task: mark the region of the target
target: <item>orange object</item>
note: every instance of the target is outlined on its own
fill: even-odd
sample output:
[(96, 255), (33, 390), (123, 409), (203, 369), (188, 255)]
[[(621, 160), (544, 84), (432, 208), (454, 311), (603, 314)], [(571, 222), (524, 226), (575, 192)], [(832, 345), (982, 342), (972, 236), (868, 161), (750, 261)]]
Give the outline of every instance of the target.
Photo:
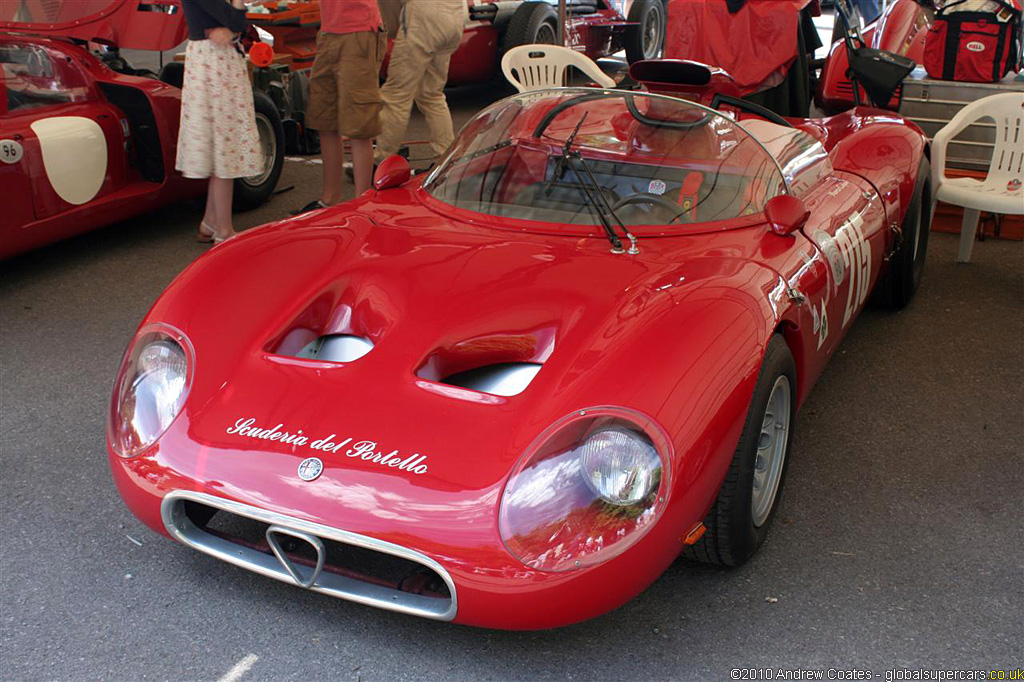
[(269, 13), (248, 13), (247, 18), (251, 23), (269, 32), (274, 38), (274, 51), (279, 55), (290, 55), (289, 71), (310, 70), (316, 55), (316, 38), (320, 23), (320, 4), (317, 0), (309, 2), (293, 2), (285, 6), (275, 2), (263, 3)]
[(274, 60), (274, 51), (272, 47), (266, 43), (259, 42), (253, 44), (249, 52), (249, 59), (256, 67), (265, 67), (270, 65)]
[(694, 544), (703, 536), (706, 531), (705, 525), (701, 522), (698, 522), (684, 538), (684, 545), (690, 546)]

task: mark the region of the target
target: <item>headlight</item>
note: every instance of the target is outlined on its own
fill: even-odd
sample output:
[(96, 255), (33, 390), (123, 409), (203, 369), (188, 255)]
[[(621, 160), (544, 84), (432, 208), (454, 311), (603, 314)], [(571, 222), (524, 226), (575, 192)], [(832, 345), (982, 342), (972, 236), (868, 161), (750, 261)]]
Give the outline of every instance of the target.
[(526, 452), (506, 485), (499, 513), (499, 529), (507, 550), (528, 566), (543, 571), (567, 571), (603, 562), (619, 554), (640, 539), (662, 511), (669, 483), (670, 444), (660, 427), (641, 414), (622, 408), (603, 407), (584, 410), (562, 419), (544, 432)]
[(168, 428), (180, 412), (191, 386), (193, 355), (191, 344), (181, 332), (167, 325), (151, 325), (143, 329), (128, 350), (116, 380), (108, 427), (108, 438), (116, 453), (123, 457), (135, 456), (154, 443)]

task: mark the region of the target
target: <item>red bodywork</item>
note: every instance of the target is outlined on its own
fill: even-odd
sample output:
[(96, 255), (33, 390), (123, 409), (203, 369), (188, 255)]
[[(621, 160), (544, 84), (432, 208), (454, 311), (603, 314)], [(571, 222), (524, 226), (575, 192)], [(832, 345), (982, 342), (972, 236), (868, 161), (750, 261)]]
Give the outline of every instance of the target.
[[(55, 4), (30, 2), (37, 18), (49, 18), (50, 23), (25, 24), (13, 21), (15, 15), (0, 15), (0, 50), (30, 49), (35, 55), (45, 55), (46, 66), (33, 65), (40, 73), (17, 74), (18, 82), (45, 91), (60, 87), (67, 95), (11, 109), (13, 77), (0, 70), (0, 140), (12, 140), (23, 148), (23, 156), (17, 163), (0, 163), (0, 183), (5, 201), (0, 221), (0, 258), (4, 258), (161, 207), (205, 191), (202, 183), (183, 179), (174, 169), (181, 98), (180, 90), (154, 79), (124, 75), (111, 70), (87, 50), (66, 38), (35, 35), (49, 34), (143, 49), (166, 49), (180, 43), (185, 36), (182, 15), (139, 10), (137, 0)], [(106, 143), (106, 168), (101, 187), (87, 203), (73, 204), (58, 195), (45, 166), (38, 131), (32, 126), (40, 121), (62, 118), (86, 119), (99, 125)], [(75, 16), (46, 15), (49, 7), (75, 11)], [(158, 6), (177, 6), (177, 0), (166, 0)], [(18, 3), (3, 4), (3, 8), (17, 8)]]
[[(859, 109), (828, 119), (795, 123), (822, 143), (832, 169), (798, 194), (811, 216), (802, 231), (781, 237), (760, 213), (720, 223), (637, 227), (641, 256), (611, 255), (601, 228), (494, 217), (449, 206), (427, 195), (419, 175), (396, 189), (373, 190), (343, 206), (252, 230), (201, 257), (174, 281), (141, 323), (172, 325), (190, 339), (195, 351), (194, 381), (184, 409), (157, 443), (130, 460), (109, 452), (115, 484), (133, 512), (154, 530), (167, 535), (160, 509), (163, 497), (174, 490), (196, 491), (410, 548), (438, 562), (452, 577), (458, 596), (457, 622), (486, 627), (533, 629), (559, 626), (597, 616), (635, 597), (673, 562), (715, 498), (736, 447), (767, 342), (775, 332), (783, 334), (797, 362), (799, 403), (803, 402), (881, 275), (910, 200), (926, 143), (920, 131), (895, 114)], [(553, 423), (582, 409), (618, 405), (656, 422), (671, 442), (671, 484), (660, 517), (634, 546), (601, 564), (562, 573), (534, 571), (509, 554), (498, 533), (498, 504), (511, 472), (527, 447)], [(340, 455), (323, 454), (324, 474), (311, 484), (297, 480), (296, 469), (309, 450), (235, 436), (227, 431), (247, 418), (264, 427), (376, 442), (379, 451), (428, 454), (429, 472), (415, 476)], [(519, 395), (503, 397), (459, 389), (423, 377), (426, 365), (473, 366), (472, 354), (486, 353), (494, 360), (531, 360), (551, 338), (555, 347), (531, 385)], [(346, 310), (344, 329), (375, 342), (368, 356), (347, 364), (303, 361), (276, 352), (293, 333), (304, 341), (339, 328), (338, 310)], [(827, 256), (810, 236), (848, 237), (852, 228), (861, 231), (860, 248), (845, 252), (852, 266), (838, 281)], [(523, 171), (543, 179), (549, 158), (533, 145)], [(600, 102), (588, 108), (588, 126), (605, 115)], [(635, 138), (625, 129), (620, 138), (656, 145), (657, 137)], [(535, 111), (521, 122), (526, 131), (543, 111)]]

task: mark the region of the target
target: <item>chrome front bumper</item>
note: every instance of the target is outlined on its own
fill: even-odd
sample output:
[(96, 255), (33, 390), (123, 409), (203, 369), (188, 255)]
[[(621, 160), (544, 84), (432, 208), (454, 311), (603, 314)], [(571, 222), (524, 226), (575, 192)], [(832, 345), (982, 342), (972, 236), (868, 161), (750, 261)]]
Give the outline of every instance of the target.
[[(262, 509), (202, 493), (178, 490), (167, 494), (161, 503), (161, 516), (165, 527), (171, 536), (186, 545), (227, 562), (265, 576), (328, 595), (383, 609), (444, 621), (451, 621), (458, 611), (455, 585), (447, 571), (436, 561), (416, 551), (384, 541), (267, 511)], [(449, 597), (427, 596), (333, 572), (325, 563), (324, 541), (371, 551), (416, 564), (434, 574), (446, 584)], [(211, 532), (192, 521), (185, 508), (188, 501), (268, 525), (266, 538), (271, 554)], [(317, 558), (315, 565), (309, 566), (294, 559), (282, 547), (282, 538), (309, 544)]]

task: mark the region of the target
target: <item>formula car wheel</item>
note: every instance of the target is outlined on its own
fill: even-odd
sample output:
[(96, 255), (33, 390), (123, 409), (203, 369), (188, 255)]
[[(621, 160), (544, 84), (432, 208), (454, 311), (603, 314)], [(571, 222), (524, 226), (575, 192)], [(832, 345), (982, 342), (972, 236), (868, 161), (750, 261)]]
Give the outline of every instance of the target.
[(263, 155), (265, 164), (264, 171), (258, 175), (235, 179), (233, 197), (235, 209), (243, 211), (253, 209), (265, 203), (270, 197), (278, 181), (282, 171), (285, 153), (285, 136), (283, 124), (278, 111), (272, 100), (264, 93), (256, 92), (254, 98), (257, 130), (259, 134), (259, 142)]
[(161, 81), (182, 90), (184, 75), (184, 62), (169, 62), (162, 67), (159, 72), (157, 78)]
[(791, 353), (782, 335), (775, 334), (768, 344), (741, 436), (725, 479), (705, 520), (706, 531), (698, 541), (686, 550), (685, 556), (706, 563), (733, 566), (740, 565), (750, 557), (764, 541), (777, 510), (788, 466), (796, 407), (796, 367)]
[(534, 44), (557, 44), (557, 14), (549, 2), (530, 1), (524, 2), (517, 7), (509, 22), (504, 35), (504, 51), (521, 45)]
[(900, 242), (890, 260), (889, 268), (879, 283), (874, 297), (874, 301), (885, 307), (896, 310), (903, 308), (910, 302), (920, 285), (923, 274), (931, 225), (932, 194), (930, 162), (925, 158), (921, 159), (913, 196), (902, 224)]
[(626, 20), (636, 24), (627, 27), (625, 38), (625, 49), (628, 62), (657, 58), (661, 55), (664, 45), (666, 29), (666, 7), (662, 0), (634, 0)]

